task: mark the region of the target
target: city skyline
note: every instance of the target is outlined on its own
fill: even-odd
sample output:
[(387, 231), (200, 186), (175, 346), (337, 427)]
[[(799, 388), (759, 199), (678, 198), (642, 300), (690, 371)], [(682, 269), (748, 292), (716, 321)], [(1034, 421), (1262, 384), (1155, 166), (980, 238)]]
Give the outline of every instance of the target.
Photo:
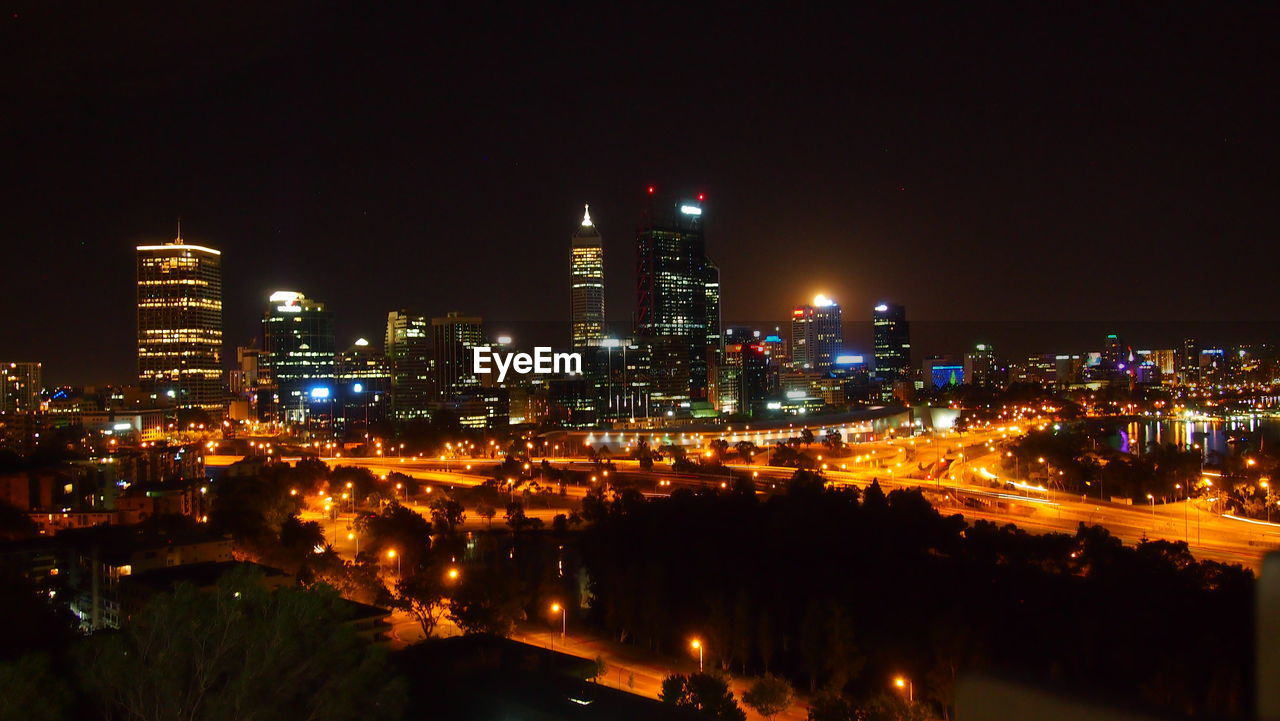
[[(825, 292), (851, 312), (888, 298), (912, 308), (913, 322), (1237, 321), (1265, 326), (1277, 320), (1264, 287), (1200, 269), (1210, 247), (1240, 248), (1266, 264), (1276, 221), (1267, 208), (1273, 189), (1275, 95), (1266, 91), (1267, 14), (1162, 13), (1157, 21), (1137, 11), (1092, 19), (1043, 11), (993, 14), (983, 23), (949, 23), (945, 15), (889, 14), (868, 25), (857, 10), (770, 19), (778, 43), (760, 43), (765, 18), (734, 16), (731, 33), (703, 33), (721, 18), (711, 10), (644, 13), (620, 8), (580, 19), (566, 12), (549, 38), (521, 34), (529, 19), (517, 13), (492, 20), (495, 54), (481, 59), (464, 39), (475, 18), (459, 17), (460, 34), (421, 56), (401, 56), (388, 41), (353, 59), (348, 50), (373, 38), (403, 39), (407, 26), (370, 9), (348, 16), (317, 10), (297, 21), (280, 10), (231, 13), (231, 22), (180, 13), (142, 29), (95, 10), (70, 19), (54, 9), (34, 8), (6, 20), (7, 53), (61, 50), (49, 66), (10, 62), (16, 89), (33, 97), (0, 122), (13, 138), (5, 234), (15, 264), (41, 270), (20, 278), (3, 302), (12, 328), (0, 348), (5, 357), (43, 359), (51, 381), (92, 382), (101, 363), (106, 379), (125, 380), (132, 360), (126, 348), (109, 347), (91, 362), (75, 352), (76, 336), (129, 334), (128, 290), (103, 281), (127, 272), (133, 245), (168, 241), (173, 220), (183, 216), (190, 237), (227, 253), (227, 346), (250, 339), (259, 298), (283, 287), (326, 298), (344, 335), (377, 338), (387, 309), (406, 307), (441, 313), (456, 307), (494, 320), (559, 321), (567, 299), (541, 289), (563, 269), (562, 237), (575, 226), (567, 210), (588, 202), (605, 238), (606, 310), (628, 320), (632, 264), (628, 246), (644, 184), (704, 191), (713, 223), (709, 251), (725, 275), (724, 319), (778, 319), (796, 302)], [(16, 306), (54, 280), (94, 290), (103, 300), (89, 307), (60, 296), (44, 297), (39, 317)], [(585, 23), (602, 24), (603, 61), (588, 69), (564, 41)], [(111, 29), (129, 53), (97, 68), (88, 61), (107, 36), (90, 30)], [(645, 103), (644, 97), (690, 98), (681, 122)], [(493, 283), (524, 299), (516, 313), (477, 289)], [(1045, 252), (1056, 261), (1009, 273), (993, 257), (1033, 259)], [(463, 60), (450, 79), (430, 74), (437, 51)], [(455, 116), (432, 103), (447, 92), (478, 112)], [(972, 64), (935, 62), (973, 47), (987, 48)], [(910, 32), (924, 52), (893, 45), (895, 31)], [(556, 71), (542, 76), (517, 67), (530, 56)], [(1062, 53), (1090, 58), (1065, 72), (1055, 62)], [(39, 330), (50, 322), (67, 331), (38, 345)], [(451, 269), (429, 285), (415, 281), (436, 266)], [(298, 67), (331, 83), (292, 82)], [(525, 260), (484, 264), (473, 253), (481, 247), (493, 257)], [(1026, 39), (1059, 32), (1043, 50)], [(557, 110), (581, 102), (592, 109), (567, 116)], [(946, 102), (948, 113), (922, 113), (920, 107)], [(688, 55), (648, 51), (684, 47)]]

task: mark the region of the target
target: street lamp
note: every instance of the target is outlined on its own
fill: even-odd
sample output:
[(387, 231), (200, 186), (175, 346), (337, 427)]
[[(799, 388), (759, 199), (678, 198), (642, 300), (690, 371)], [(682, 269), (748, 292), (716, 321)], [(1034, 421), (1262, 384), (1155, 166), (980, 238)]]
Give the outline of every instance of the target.
[(348, 532), (348, 540), (354, 540), (356, 549), (356, 555), (357, 561), (359, 554), (359, 538), (357, 534), (353, 532)]
[(449, 581), (455, 581), (459, 578), (460, 574), (459, 570), (455, 567), (452, 567), (447, 570), (446, 576)]
[(1150, 503), (1153, 520), (1155, 519), (1154, 500), (1153, 494), (1149, 493), (1148, 492), (1147, 497)]
[(699, 652), (699, 669), (700, 673), (704, 671), (704, 666), (703, 645), (700, 639), (695, 638), (691, 642), (691, 647)]
[(909, 701), (914, 703), (914, 690), (912, 681), (900, 675), (894, 678), (894, 685), (900, 690), (907, 690)]
[(389, 559), (396, 558), (397, 566), (397, 576), (402, 576), (401, 558), (394, 548), (387, 551), (387, 556)]
[(567, 635), (567, 607), (563, 606), (557, 602), (553, 602), (550, 607), (552, 612), (561, 614), (562, 618), (562, 642), (565, 642)]

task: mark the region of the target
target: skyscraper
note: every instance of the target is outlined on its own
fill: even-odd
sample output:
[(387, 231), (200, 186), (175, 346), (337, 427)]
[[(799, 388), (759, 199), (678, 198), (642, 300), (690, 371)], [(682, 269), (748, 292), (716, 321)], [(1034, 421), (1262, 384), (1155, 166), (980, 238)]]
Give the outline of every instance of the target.
[(270, 305), (262, 318), (263, 348), (269, 356), (271, 371), (278, 389), (279, 406), (286, 420), (304, 420), (311, 402), (323, 403), (327, 408), (334, 392), (335, 341), (333, 316), (322, 303), (308, 298), (296, 291), (277, 291), (270, 296)]
[(368, 433), (369, 422), (377, 422), (386, 418), (392, 378), (387, 358), (364, 338), (358, 338), (347, 350), (337, 353), (335, 363), (335, 391), (341, 400), (341, 417), (349, 428), (360, 428), (360, 434)]
[(0, 413), (28, 413), (40, 410), (40, 398), (42, 390), (42, 364), (38, 362), (9, 362), (0, 364)]
[(910, 369), (910, 351), (909, 328), (904, 305), (889, 303), (882, 303), (874, 307), (873, 318), (873, 336), (875, 367), (874, 372), (877, 380), (888, 383), (906, 379)]
[(438, 317), (431, 320), (433, 328), (435, 355), (435, 386), (438, 396), (446, 398), (478, 388), (479, 380), (472, 370), (472, 348), (483, 343), (482, 318), (464, 316), (457, 312), (449, 312), (446, 317)]
[(583, 221), (571, 238), (571, 302), (572, 346), (577, 349), (597, 344), (604, 338), (604, 271), (602, 239), (589, 214), (589, 206), (584, 206)]
[(793, 310), (792, 323), (792, 354), (794, 366), (798, 369), (825, 372), (831, 370), (843, 344), (840, 307), (833, 300), (818, 294), (811, 305), (799, 305)]
[(385, 350), (391, 370), (391, 404), (393, 416), (401, 420), (430, 417), (431, 404), (438, 398), (435, 386), (435, 361), (432, 350), (433, 332), (430, 320), (424, 316), (410, 313), (404, 310), (388, 312), (385, 340)]
[(137, 246), (137, 319), (138, 379), (142, 391), (157, 399), (169, 398), (177, 407), (216, 411), (222, 409), (226, 399), (223, 387), (221, 355), (223, 338), (221, 252), (208, 247), (186, 244), (179, 233), (172, 243)]
[(697, 201), (684, 201), (668, 206), (651, 207), (643, 218), (637, 234), (637, 335), (652, 341), (654, 370), (654, 399), (661, 403), (708, 399), (709, 368), (716, 365), (721, 351), (719, 270), (706, 256), (702, 220), (701, 195)]
[(968, 384), (980, 386), (991, 386), (999, 384), (1000, 380), (997, 366), (994, 356), (994, 347), (989, 344), (981, 343), (975, 345), (974, 349), (966, 353), (964, 357), (964, 379)]

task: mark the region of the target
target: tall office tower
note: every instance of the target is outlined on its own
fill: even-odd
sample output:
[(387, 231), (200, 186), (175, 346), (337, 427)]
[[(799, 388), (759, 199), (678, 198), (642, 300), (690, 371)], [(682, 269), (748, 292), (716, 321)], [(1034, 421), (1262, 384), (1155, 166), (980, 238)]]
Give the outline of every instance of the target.
[(899, 304), (881, 303), (874, 308), (873, 317), (873, 339), (875, 366), (874, 372), (876, 379), (882, 382), (893, 382), (906, 379), (909, 375), (910, 367), (910, 349), (909, 330), (905, 307)]
[(335, 340), (333, 314), (325, 309), (323, 304), (294, 291), (277, 291), (270, 296), (270, 306), (262, 318), (263, 349), (269, 354), (272, 375), (276, 384), (280, 410), (286, 420), (305, 420), (312, 403), (322, 404), (324, 408), (331, 409), (335, 359)]
[(40, 407), (40, 398), (42, 391), (42, 364), (38, 362), (9, 362), (0, 364), (0, 403), (0, 413), (25, 413), (38, 411)]
[(341, 415), (348, 428), (358, 428), (360, 434), (366, 433), (369, 423), (387, 419), (392, 385), (392, 375), (387, 357), (364, 338), (359, 338), (346, 350), (335, 355), (335, 391), (341, 400)]
[(431, 320), (433, 328), (435, 356), (435, 386), (438, 397), (446, 398), (478, 389), (480, 384), (472, 369), (472, 348), (483, 343), (482, 318), (463, 316), (458, 312), (449, 312), (446, 317), (438, 317)]
[(1199, 340), (1192, 338), (1188, 338), (1183, 341), (1179, 363), (1178, 373), (1182, 384), (1196, 384), (1200, 379), (1200, 358), (1201, 350)]
[(655, 206), (645, 213), (637, 233), (637, 335), (652, 342), (655, 374), (654, 400), (661, 403), (708, 400), (709, 368), (715, 366), (721, 350), (719, 270), (706, 256), (700, 194), (697, 201), (684, 201), (668, 206)]
[(429, 417), (431, 405), (439, 397), (435, 387), (435, 361), (432, 350), (433, 332), (430, 320), (426, 317), (402, 310), (388, 312), (385, 340), (385, 351), (391, 370), (391, 406), (394, 417), (400, 420)]
[(724, 356), (719, 375), (719, 408), (723, 413), (753, 416), (758, 414), (769, 391), (769, 376), (768, 359), (765, 346), (760, 342), (728, 343), (724, 349)]
[(184, 243), (180, 231), (174, 241), (166, 244), (137, 246), (137, 284), (138, 370), (139, 384), (143, 392), (157, 399), (167, 398), (178, 407), (215, 411), (223, 409), (226, 399), (223, 387), (222, 348), (222, 287), (220, 251), (208, 247)]
[(589, 214), (589, 206), (584, 206), (584, 216), (581, 224), (571, 238), (571, 303), (572, 347), (581, 348), (597, 344), (604, 338), (604, 271), (602, 239)]
[(973, 350), (965, 354), (964, 361), (964, 379), (968, 384), (981, 386), (991, 386), (999, 384), (998, 371), (994, 356), (994, 347), (989, 344), (976, 344)]
[(825, 372), (832, 369), (843, 344), (840, 307), (833, 300), (818, 294), (811, 305), (797, 306), (793, 311), (791, 331), (792, 335), (793, 361), (797, 369)]

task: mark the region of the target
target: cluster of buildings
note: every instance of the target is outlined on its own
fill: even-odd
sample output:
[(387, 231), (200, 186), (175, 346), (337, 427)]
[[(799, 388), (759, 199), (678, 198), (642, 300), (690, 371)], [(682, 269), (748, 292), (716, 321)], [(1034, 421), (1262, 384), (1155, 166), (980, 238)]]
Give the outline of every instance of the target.
[(906, 307), (886, 301), (870, 309), (872, 353), (850, 351), (840, 304), (823, 294), (792, 309), (789, 324), (731, 325), (722, 324), (720, 271), (707, 254), (704, 195), (666, 196), (648, 187), (635, 236), (635, 313), (625, 328), (610, 323), (607, 313), (603, 238), (587, 207), (569, 239), (569, 345), (582, 359), (582, 374), (514, 374), (502, 380), (472, 372), (472, 349), (526, 350), (533, 343), (490, 332), (482, 318), (460, 312), (430, 314), (404, 308), (388, 311), (382, 339), (339, 340), (332, 311), (322, 301), (297, 290), (278, 290), (265, 299), (258, 341), (236, 349), (232, 368), (224, 360), (222, 252), (183, 240), (137, 246), (137, 385), (129, 388), (44, 390), (39, 363), (1, 363), (0, 444), (18, 447), (60, 427), (77, 427), (132, 443), (160, 440), (169, 431), (223, 423), (277, 424), (305, 437), (362, 439), (374, 424), (447, 420), (464, 428), (498, 430), (513, 424), (547, 424), (581, 428), (638, 427), (660, 419), (664, 425), (802, 414), (927, 400), (931, 392), (963, 385), (1000, 386), (1011, 383), (1071, 385), (1205, 383), (1274, 376), (1274, 354), (1268, 347), (1206, 348), (1190, 339), (1174, 350), (1134, 350), (1112, 335), (1096, 353), (999, 359), (990, 344), (978, 344), (962, 355), (931, 355), (914, 361)]

